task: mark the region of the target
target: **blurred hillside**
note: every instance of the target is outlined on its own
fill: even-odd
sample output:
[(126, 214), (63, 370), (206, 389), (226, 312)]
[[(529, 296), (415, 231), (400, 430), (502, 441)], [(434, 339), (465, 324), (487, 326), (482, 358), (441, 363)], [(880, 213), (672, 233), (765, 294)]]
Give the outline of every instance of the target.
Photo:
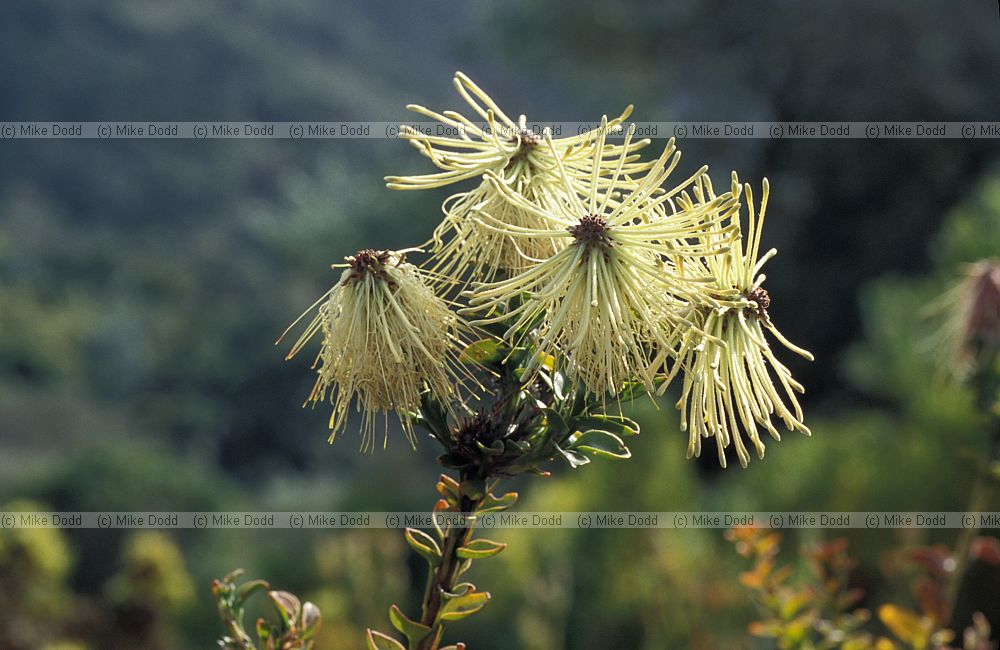
[[(0, 503), (24, 497), (54, 509), (421, 509), (431, 504), (435, 465), (427, 444), (414, 454), (396, 437), (386, 453), (360, 457), (350, 435), (328, 447), (325, 412), (299, 409), (311, 383), (306, 360), (285, 363), (273, 340), (335, 278), (328, 265), (361, 247), (398, 248), (422, 243), (434, 227), (445, 192), (393, 193), (383, 188), (383, 175), (426, 170), (425, 161), (398, 140), (4, 141), (0, 144)], [(404, 120), (410, 101), (436, 108), (461, 108), (449, 82), (453, 70), (465, 70), (509, 110), (543, 120), (586, 120), (636, 103), (636, 120), (1000, 120), (1000, 23), (993, 3), (932, 0), (775, 2), (511, 2), (246, 2), (44, 1), (6, 3), (0, 23), (0, 120)], [(750, 181), (768, 175), (773, 189), (765, 242), (781, 250), (768, 269), (772, 316), (788, 337), (817, 354), (814, 364), (787, 359), (809, 390), (806, 408), (815, 437), (768, 445), (768, 459), (745, 472), (699, 473), (682, 458), (685, 443), (670, 403), (641, 412), (645, 430), (630, 467), (589, 468), (562, 484), (524, 484), (527, 507), (630, 509), (961, 508), (965, 486), (948, 440), (976, 443), (965, 396), (931, 388), (911, 339), (909, 317), (962, 262), (1000, 251), (1000, 243), (979, 235), (1000, 232), (994, 180), (1000, 156), (995, 140), (692, 140), (680, 143), (685, 171), (706, 160), (719, 180), (736, 167)], [(656, 647), (656, 637), (713, 643), (712, 622), (692, 614), (704, 602), (742, 610), (719, 633), (738, 635), (750, 613), (729, 580), (737, 566), (715, 567), (714, 553), (730, 552), (716, 536), (588, 535), (566, 540), (569, 557), (548, 557), (541, 531), (515, 531), (545, 560), (546, 588), (535, 590), (530, 573), (507, 561), (490, 577), (500, 595), (492, 628), (462, 630), (475, 648), (495, 647), (503, 608), (519, 607), (520, 645), (532, 630), (554, 639), (547, 647)], [(177, 534), (196, 595), (175, 601), (167, 647), (202, 647), (216, 630), (206, 582), (238, 565), (259, 571), (284, 587), (323, 592), (323, 610), (344, 627), (381, 623), (388, 600), (364, 601), (379, 573), (337, 558), (361, 536), (206, 534)], [(53, 571), (69, 593), (113, 599), (115, 578), (143, 546), (126, 536), (82, 530), (66, 538), (66, 567)], [(580, 557), (609, 568), (626, 545), (657, 567), (627, 566), (603, 601), (599, 570), (579, 568)], [(371, 565), (409, 568), (391, 541), (375, 549)], [(885, 473), (886, 455), (911, 462), (907, 477)], [(385, 588), (404, 592), (418, 588), (407, 579)], [(663, 595), (664, 585), (681, 590), (681, 604)], [(559, 636), (567, 621), (582, 621), (580, 629)], [(175, 565), (171, 550), (145, 542)]]

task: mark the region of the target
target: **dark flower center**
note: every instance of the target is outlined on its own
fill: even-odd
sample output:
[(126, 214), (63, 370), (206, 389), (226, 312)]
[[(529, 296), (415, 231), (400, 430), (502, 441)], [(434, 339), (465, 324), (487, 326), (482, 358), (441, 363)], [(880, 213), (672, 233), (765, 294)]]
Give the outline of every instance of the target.
[[(352, 256), (347, 256), (345, 260), (352, 271), (344, 283), (360, 281), (367, 273), (388, 282), (392, 288), (395, 284), (385, 271), (391, 259), (390, 251), (367, 249), (362, 249)], [(398, 264), (403, 261), (401, 256)]]
[(766, 325), (769, 321), (769, 316), (767, 310), (771, 304), (771, 300), (767, 291), (762, 287), (758, 287), (749, 292), (744, 294), (747, 299), (757, 304), (756, 310), (752, 307), (746, 308)]
[(510, 142), (518, 144), (517, 148), (508, 161), (505, 169), (509, 169), (518, 162), (526, 158), (527, 154), (538, 146), (542, 140), (540, 136), (534, 132), (528, 129), (520, 129), (509, 138)]
[(541, 143), (541, 137), (536, 133), (528, 129), (520, 129), (512, 136), (511, 140), (518, 143), (520, 151), (525, 152), (534, 149), (537, 145)]
[(598, 215), (589, 214), (580, 218), (578, 224), (566, 229), (574, 237), (576, 241), (588, 249), (599, 247), (606, 253), (613, 245), (608, 233), (610, 229), (606, 220)]

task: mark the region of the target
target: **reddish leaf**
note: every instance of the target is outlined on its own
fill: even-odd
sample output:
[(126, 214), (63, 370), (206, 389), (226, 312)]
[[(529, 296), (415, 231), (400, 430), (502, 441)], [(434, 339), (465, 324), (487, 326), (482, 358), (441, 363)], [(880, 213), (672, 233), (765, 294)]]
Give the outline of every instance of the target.
[(975, 559), (982, 561), (995, 566), (1000, 565), (1000, 539), (993, 537), (981, 536), (975, 538), (970, 545), (970, 556)]
[(923, 613), (934, 621), (937, 626), (944, 626), (950, 618), (950, 611), (944, 595), (938, 583), (928, 577), (919, 577), (914, 581), (912, 589), (914, 596)]
[(954, 571), (956, 563), (954, 558), (950, 549), (943, 545), (937, 544), (932, 546), (920, 547), (912, 550), (908, 553), (909, 559), (922, 567), (937, 577), (945, 577)]

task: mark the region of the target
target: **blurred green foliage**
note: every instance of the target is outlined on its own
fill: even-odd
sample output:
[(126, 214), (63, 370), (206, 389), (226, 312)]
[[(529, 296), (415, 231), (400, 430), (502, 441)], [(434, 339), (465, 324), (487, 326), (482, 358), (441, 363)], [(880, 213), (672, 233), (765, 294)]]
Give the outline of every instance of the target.
[[(4, 141), (0, 147), (0, 504), (64, 510), (419, 510), (432, 505), (437, 470), (427, 444), (413, 454), (399, 438), (376, 456), (358, 456), (349, 435), (329, 449), (323, 413), (299, 409), (311, 383), (306, 361), (284, 364), (273, 340), (335, 277), (327, 265), (363, 246), (405, 247), (428, 239), (445, 193), (390, 193), (381, 186), (382, 175), (427, 170), (405, 145), (390, 140)], [(638, 120), (993, 120), (1000, 96), (995, 6), (942, 0), (802, 3), (651, 2), (379, 3), (223, 3), (88, 1), (11, 3), (0, 22), (0, 120), (403, 120), (407, 101), (451, 107), (450, 74), (461, 67), (514, 112), (549, 120), (591, 119), (635, 101)], [(787, 336), (817, 354), (815, 365), (788, 360), (810, 391), (807, 416), (813, 439), (790, 435), (748, 470), (714, 474), (683, 458), (684, 443), (670, 400), (635, 407), (645, 433), (631, 445), (633, 459), (516, 483), (525, 510), (962, 510), (967, 500), (973, 459), (986, 449), (969, 394), (935, 373), (926, 306), (956, 277), (960, 264), (1000, 252), (1000, 188), (995, 141), (695, 140), (680, 143), (686, 159), (709, 160), (720, 179), (734, 166), (771, 177), (773, 192), (765, 243), (781, 249), (769, 272), (773, 316)], [(97, 648), (111, 638), (132, 647), (201, 647), (218, 635), (209, 581), (239, 565), (317, 603), (325, 613), (319, 648), (355, 648), (365, 627), (383, 625), (389, 603), (417, 604), (423, 572), (393, 534), (373, 531), (178, 531), (168, 538), (107, 531), (20, 531), (0, 536), (0, 645), (10, 648), (8, 622), (29, 631), (22, 647)], [(735, 577), (743, 567), (717, 531), (513, 530), (496, 535), (509, 548), (474, 576), (497, 596), (475, 621), (454, 626), (472, 648), (740, 648), (755, 612)], [(895, 547), (952, 540), (948, 533), (854, 531), (850, 538), (861, 562), (853, 580), (880, 603), (901, 590), (883, 571)], [(983, 608), (1000, 630), (996, 573), (974, 571), (958, 616)], [(819, 539), (823, 531), (799, 531), (786, 546)], [(163, 615), (142, 618), (151, 598)]]
[[(160, 531), (135, 531), (128, 534), (121, 557), (117, 559), (118, 571), (102, 588), (103, 595), (83, 595), (74, 590), (68, 580), (76, 555), (86, 556), (86, 548), (73, 553), (68, 535), (57, 528), (14, 527), (0, 530), (0, 626), (0, 647), (16, 650), (42, 648), (46, 650), (100, 647), (140, 647), (153, 649), (178, 647), (177, 627), (179, 616), (193, 603), (194, 585), (180, 550), (171, 536)], [(45, 512), (50, 510), (39, 503), (19, 500), (4, 504), (4, 511)]]

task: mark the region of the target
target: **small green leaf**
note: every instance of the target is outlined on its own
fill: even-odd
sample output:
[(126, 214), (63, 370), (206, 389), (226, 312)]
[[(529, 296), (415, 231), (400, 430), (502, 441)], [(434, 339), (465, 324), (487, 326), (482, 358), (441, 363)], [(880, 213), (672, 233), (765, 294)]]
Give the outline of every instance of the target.
[(494, 556), (498, 554), (506, 548), (506, 544), (501, 543), (485, 539), (476, 539), (461, 547), (456, 550), (456, 555), (461, 558), (466, 559), (482, 559)]
[(570, 432), (570, 428), (565, 418), (557, 411), (551, 408), (544, 409), (544, 411), (550, 432), (556, 440), (562, 436)]
[(450, 433), (447, 422), (447, 415), (444, 409), (438, 401), (434, 399), (430, 391), (425, 391), (421, 396), (420, 416), (423, 421), (421, 424), (431, 431), (439, 436), (449, 436)]
[(462, 619), (475, 613), (483, 608), (490, 599), (490, 594), (487, 592), (475, 592), (473, 591), (461, 596), (449, 599), (442, 605), (438, 615), (438, 621), (454, 621)]
[(470, 582), (463, 582), (456, 585), (450, 590), (441, 589), (441, 592), (444, 599), (450, 599), (462, 596), (475, 590), (475, 586)]
[(287, 627), (293, 627), (297, 625), (301, 614), (301, 602), (295, 595), (285, 591), (269, 591), (268, 596), (273, 602), (281, 615), (282, 619)]
[(366, 634), (367, 650), (407, 650), (399, 641), (383, 633), (368, 629)]
[(442, 474), (436, 486), (438, 493), (441, 494), (450, 505), (456, 505), (459, 499), (458, 488), (458, 483), (451, 478)]
[(509, 351), (509, 350), (498, 341), (493, 339), (483, 339), (474, 342), (467, 346), (459, 355), (459, 361), (463, 363), (477, 365), (492, 365), (501, 362)]
[(571, 445), (572, 449), (588, 455), (619, 459), (627, 459), (631, 457), (630, 451), (619, 437), (607, 431), (592, 429), (576, 435)]
[(515, 454), (524, 454), (531, 450), (531, 445), (528, 441), (522, 440), (503, 440), (505, 452)]
[(453, 478), (445, 474), (439, 476), (439, 481), (444, 484), (450, 489), (457, 490), (459, 485), (459, 482)]
[(483, 479), (469, 479), (460, 483), (460, 494), (469, 499), (476, 501), (483, 499), (486, 495), (486, 481)]
[[(649, 394), (649, 390), (646, 384), (642, 382), (627, 382), (618, 396), (619, 401), (623, 403), (629, 402), (641, 397)], [(665, 381), (665, 376), (659, 376), (654, 379), (652, 383), (652, 390), (655, 392)]]
[(225, 575), (219, 582), (226, 583), (234, 583), (236, 578), (243, 576), (245, 574), (245, 570), (241, 568), (237, 568)]
[(262, 590), (269, 589), (270, 585), (267, 581), (258, 579), (245, 583), (238, 588), (236, 594), (236, 602), (241, 605), (251, 596), (256, 592)]
[(591, 462), (588, 457), (574, 451), (562, 448), (557, 445), (556, 448), (561, 455), (567, 460), (572, 468), (576, 468)]
[(308, 601), (303, 605), (302, 616), (302, 636), (303, 640), (307, 640), (313, 637), (319, 629), (322, 621), (321, 612), (319, 608), (313, 603)]
[(627, 382), (618, 397), (621, 402), (629, 402), (647, 393), (645, 385), (641, 382)]
[(582, 417), (574, 419), (573, 425), (577, 430), (582, 431), (589, 429), (599, 429), (608, 431), (620, 437), (625, 437), (639, 435), (640, 431), (639, 425), (632, 419), (622, 415), (596, 414), (589, 414)]
[(550, 373), (544, 372), (539, 374), (539, 378), (543, 380), (547, 386), (553, 393), (557, 401), (563, 401), (566, 397), (565, 393), (566, 379), (564, 373), (554, 370)]
[(425, 533), (417, 529), (407, 528), (404, 533), (406, 540), (411, 547), (434, 567), (438, 566), (442, 560), (440, 548), (435, 540)]
[(489, 456), (499, 456), (503, 454), (505, 449), (504, 440), (495, 440), (490, 446), (486, 446), (477, 441), (476, 444), (479, 450), (483, 453)]
[(405, 616), (395, 604), (391, 606), (389, 615), (391, 623), (398, 631), (406, 636), (412, 646), (424, 639), (431, 632), (431, 628), (427, 626), (412, 620)]
[(512, 506), (517, 501), (518, 495), (516, 492), (510, 492), (498, 497), (492, 494), (488, 494), (482, 502), (477, 512), (481, 513), (499, 511), (505, 510)]

